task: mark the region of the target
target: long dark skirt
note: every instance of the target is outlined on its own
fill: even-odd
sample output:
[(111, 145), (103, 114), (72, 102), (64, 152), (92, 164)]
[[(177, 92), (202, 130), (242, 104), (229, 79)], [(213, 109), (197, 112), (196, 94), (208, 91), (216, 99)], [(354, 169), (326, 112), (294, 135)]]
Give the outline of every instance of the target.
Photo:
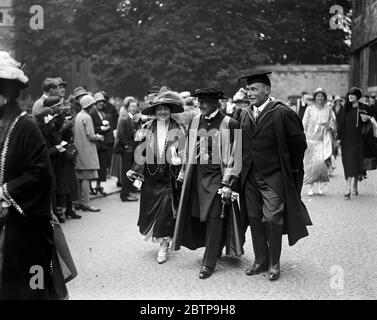
[[(173, 215), (171, 194), (169, 166), (163, 166), (155, 176), (149, 174), (147, 170), (145, 170), (145, 180), (142, 186), (140, 198), (140, 209), (138, 223), (139, 229), (141, 234), (146, 235), (152, 232), (153, 238), (173, 237), (175, 222)], [(150, 169), (151, 173), (154, 173), (156, 169), (155, 165), (150, 165)]]
[(107, 177), (107, 150), (105, 149), (101, 149), (103, 150), (98, 150), (98, 156), (100, 169), (98, 171), (98, 179), (101, 183), (102, 182), (106, 181)]
[[(34, 300), (56, 299), (58, 298), (53, 281), (51, 265), (54, 247), (53, 229), (49, 217), (25, 217), (16, 212), (13, 208), (11, 210), (5, 223), (5, 228), (0, 233), (4, 236), (1, 250), (0, 283), (0, 299), (13, 299), (17, 300), (21, 299)], [(41, 281), (35, 280), (40, 273), (34, 270), (42, 270), (43, 274), (41, 278), (43, 281), (42, 287), (33, 289), (31, 284), (37, 284), (41, 285)]]
[(74, 160), (66, 159), (62, 159), (59, 164), (56, 171), (57, 189), (57, 195), (68, 195), (70, 200), (74, 201), (78, 200), (78, 195), (77, 180)]
[(113, 154), (112, 157), (110, 172), (110, 175), (118, 178), (118, 181), (121, 181), (121, 170), (122, 162), (121, 155), (117, 154)]

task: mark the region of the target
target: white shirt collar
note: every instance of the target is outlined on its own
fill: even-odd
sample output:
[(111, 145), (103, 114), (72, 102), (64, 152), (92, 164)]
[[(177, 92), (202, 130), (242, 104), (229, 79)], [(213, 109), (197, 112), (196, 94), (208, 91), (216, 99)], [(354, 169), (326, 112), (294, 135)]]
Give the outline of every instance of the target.
[(130, 119), (133, 119), (134, 117), (134, 115), (130, 113), (128, 113), (128, 117), (129, 115)]
[(268, 98), (265, 103), (264, 103), (258, 108), (255, 106), (254, 107), (254, 111), (255, 113), (257, 108), (259, 111), (259, 115), (261, 113), (272, 99), (270, 98)]
[(45, 94), (43, 94), (42, 97), (47, 98), (49, 98), (49, 96)]
[(211, 119), (215, 117), (219, 111), (219, 109), (217, 109), (207, 117), (206, 115), (205, 119)]

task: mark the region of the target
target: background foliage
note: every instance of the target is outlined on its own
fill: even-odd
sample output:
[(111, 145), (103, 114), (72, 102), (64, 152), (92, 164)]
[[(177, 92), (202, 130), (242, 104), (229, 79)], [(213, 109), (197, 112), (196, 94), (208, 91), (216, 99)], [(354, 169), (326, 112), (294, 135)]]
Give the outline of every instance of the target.
[(291, 0), (158, 0), (40, 0), (39, 4), (44, 8), (45, 26), (43, 30), (32, 30), (29, 25), (30, 16), (29, 8), (34, 4), (32, 0), (14, 0), (15, 29), (16, 37), (15, 46), (18, 58), (26, 64), (26, 71), (32, 82), (31, 91), (39, 93), (41, 81), (47, 76), (71, 73), (72, 62), (79, 62), (89, 58), (92, 63), (92, 74), (99, 82), (102, 88), (118, 96), (132, 95), (143, 96), (149, 87), (155, 84), (167, 84), (175, 90), (192, 90), (211, 84), (232, 93), (237, 85), (237, 77), (260, 64), (327, 64), (348, 63), (349, 47), (346, 42), (350, 35), (345, 30), (330, 30), (330, 6), (340, 3), (348, 14), (351, 8), (350, 0), (313, 0), (309, 1)]

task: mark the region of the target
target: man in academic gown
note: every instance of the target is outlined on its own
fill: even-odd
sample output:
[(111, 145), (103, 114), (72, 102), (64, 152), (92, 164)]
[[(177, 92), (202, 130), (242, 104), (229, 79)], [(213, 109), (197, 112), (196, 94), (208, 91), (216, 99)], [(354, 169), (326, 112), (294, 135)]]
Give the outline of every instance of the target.
[(222, 114), (219, 110), (219, 99), (225, 99), (223, 92), (213, 88), (206, 88), (196, 91), (192, 96), (198, 98), (201, 113), (194, 117), (189, 126), (189, 136), (186, 146), (187, 156), (182, 170), (178, 179), (183, 181), (182, 191), (181, 195), (172, 247), (173, 250), (178, 250), (182, 245), (192, 250), (205, 246), (205, 251), (199, 278), (204, 279), (211, 276), (215, 268), (216, 262), (221, 253), (226, 240), (225, 235), (226, 220), (221, 219), (222, 199), (218, 192), (221, 188), (224, 198), (229, 198), (236, 187), (237, 179), (240, 169), (237, 165), (237, 161), (233, 159), (234, 131), (238, 126), (238, 122)]
[(246, 80), (247, 97), (252, 104), (241, 113), (240, 127), (242, 131), (242, 156), (241, 189), (241, 214), (246, 215), (250, 226), (255, 257), (255, 261), (252, 267), (246, 270), (246, 275), (254, 275), (268, 270), (268, 280), (277, 280), (280, 275), (280, 261), (282, 234), (288, 233), (289, 245), (294, 245), (299, 239), (308, 235), (306, 225), (311, 225), (310, 218), (300, 196), (303, 180), (303, 160), (306, 144), (302, 123), (296, 113), (278, 101), (270, 97), (271, 83), (267, 73), (262, 73), (240, 78)]

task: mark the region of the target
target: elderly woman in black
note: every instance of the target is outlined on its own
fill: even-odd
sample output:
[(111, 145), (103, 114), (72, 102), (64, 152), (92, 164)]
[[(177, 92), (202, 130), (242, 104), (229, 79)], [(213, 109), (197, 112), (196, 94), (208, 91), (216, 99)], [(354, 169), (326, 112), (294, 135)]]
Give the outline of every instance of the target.
[(135, 149), (135, 163), (132, 170), (128, 171), (127, 176), (133, 181), (143, 181), (141, 188), (140, 205), (140, 209), (138, 223), (140, 233), (145, 236), (145, 240), (152, 238), (152, 241), (160, 244), (160, 247), (157, 258), (158, 263), (164, 263), (167, 259), (167, 252), (174, 233), (176, 211), (178, 207), (179, 195), (179, 190), (177, 182), (181, 162), (176, 153), (179, 148), (185, 144), (185, 135), (184, 130), (171, 116), (172, 113), (181, 113), (184, 111), (183, 104), (183, 100), (177, 92), (170, 91), (165, 87), (163, 87), (150, 106), (141, 112), (145, 115), (156, 117), (144, 125), (135, 138), (135, 140), (143, 142)]
[(344, 107), (339, 113), (338, 118), (338, 141), (340, 139), (342, 159), (346, 183), (346, 190), (344, 195), (346, 199), (351, 199), (351, 185), (353, 185), (352, 190), (352, 194), (356, 196), (358, 195), (358, 182), (363, 173), (363, 136), (362, 134), (365, 123), (371, 120), (371, 114), (368, 106), (360, 102), (359, 101), (362, 96), (360, 88), (352, 87), (348, 93)]
[(26, 113), (21, 111), (17, 101), (21, 89), (27, 87), (28, 79), (19, 68), (19, 64), (6, 52), (0, 50), (0, 199), (1, 203), (0, 212), (0, 299), (53, 299), (57, 298), (52, 278), (52, 271), (51, 267), (54, 244), (51, 210), (51, 171), (46, 144), (38, 127)]

